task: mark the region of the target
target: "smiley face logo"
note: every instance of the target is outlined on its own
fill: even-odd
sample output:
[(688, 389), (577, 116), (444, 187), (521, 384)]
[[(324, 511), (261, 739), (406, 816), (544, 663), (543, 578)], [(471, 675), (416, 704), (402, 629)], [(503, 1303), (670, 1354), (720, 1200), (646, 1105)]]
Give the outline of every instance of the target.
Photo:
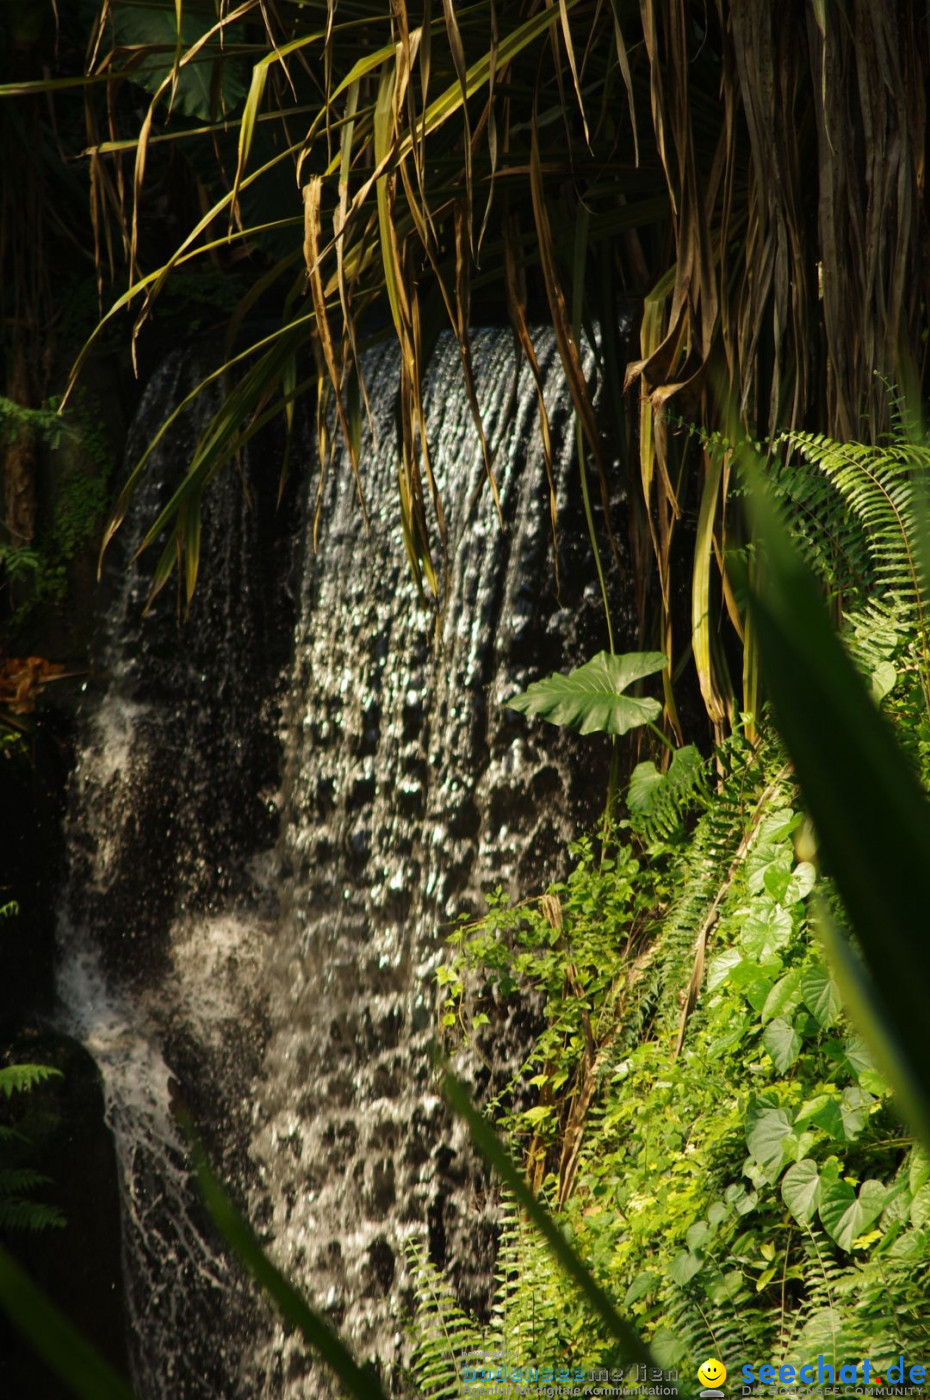
[(722, 1362), (714, 1358), (707, 1358), (698, 1370), (698, 1379), (702, 1386), (715, 1389), (724, 1383), (727, 1374), (726, 1369)]

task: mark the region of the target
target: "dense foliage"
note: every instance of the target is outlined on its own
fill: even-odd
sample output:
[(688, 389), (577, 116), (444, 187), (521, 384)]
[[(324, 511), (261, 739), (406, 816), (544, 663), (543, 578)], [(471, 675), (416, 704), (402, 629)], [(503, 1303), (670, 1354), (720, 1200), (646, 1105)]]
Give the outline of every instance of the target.
[[(926, 1347), (925, 1271), (930, 1257), (930, 1161), (910, 1141), (891, 1107), (889, 1088), (844, 1012), (811, 922), (815, 894), (839, 912), (830, 882), (819, 872), (814, 835), (783, 749), (771, 735), (753, 744), (737, 733), (703, 763), (694, 749), (679, 750), (665, 773), (648, 760), (633, 773), (622, 818), (576, 846), (574, 873), (538, 898), (514, 906), (498, 891), (483, 919), (454, 932), (454, 960), (442, 970), (447, 1035), (481, 1041), (510, 997), (534, 993), (544, 1024), (511, 1092), (491, 1107), (524, 1156), (535, 1187), (555, 1206), (595, 1273), (638, 1322), (661, 1362), (692, 1376), (706, 1353), (728, 1364), (802, 1364), (821, 1353), (833, 1364), (869, 1356), (875, 1368)], [(925, 784), (930, 785), (923, 612), (927, 589), (918, 551), (923, 489), (913, 467), (925, 465), (926, 449), (899, 437), (881, 449), (796, 437), (811, 473), (774, 472), (785, 508), (843, 613), (843, 633)], [(490, 1331), (461, 1316), (452, 1331), (434, 1325), (451, 1305), (429, 1264), (420, 1259), (419, 1374), (440, 1395), (469, 1349), (508, 1349), (517, 1365), (598, 1366), (608, 1340), (581, 1302), (568, 1292), (536, 1238), (513, 1217), (504, 1234), (498, 1303)]]
[[(65, 1221), (60, 1209), (35, 1197), (51, 1184), (48, 1177), (36, 1170), (32, 1164), (34, 1149), (32, 1135), (35, 1125), (30, 1121), (29, 1104), (30, 1089), (60, 1075), (60, 1071), (47, 1065), (21, 1063), (0, 1066), (0, 1239), (8, 1237), (10, 1232), (31, 1231), (63, 1226)], [(0, 906), (0, 920), (4, 917), (11, 905)], [(16, 1110), (12, 1105), (19, 1100)]]

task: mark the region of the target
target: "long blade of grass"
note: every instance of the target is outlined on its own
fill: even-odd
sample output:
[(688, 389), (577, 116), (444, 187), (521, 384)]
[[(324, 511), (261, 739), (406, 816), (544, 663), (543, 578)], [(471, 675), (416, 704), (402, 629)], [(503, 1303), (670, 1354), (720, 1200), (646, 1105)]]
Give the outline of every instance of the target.
[[(151, 439), (144, 453), (135, 464), (120, 494), (104, 533), (100, 551), (101, 562), (108, 545), (124, 519), (133, 493), (152, 453), (172, 425), (208, 385), (224, 375), (233, 367), (259, 351), (275, 345), (284, 337), (295, 334), (312, 320), (312, 315), (306, 315), (275, 331), (205, 376), (172, 412)], [(196, 458), (185, 479), (149, 531), (140, 549), (146, 548), (176, 511), (196, 472)], [(244, 379), (224, 405), (226, 428), (229, 433), (243, 421), (240, 413), (237, 425), (233, 423), (243, 400)]]
[(570, 395), (585, 438), (598, 466), (599, 473), (603, 473), (603, 458), (599, 432), (585, 378), (579, 351), (572, 333), (571, 321), (556, 263), (550, 223), (543, 184), (537, 125), (534, 120), (531, 141), (530, 181), (533, 209), (538, 237), (540, 261), (555, 336)]
[(265, 62), (259, 62), (253, 67), (250, 85), (239, 124), (238, 156), (230, 206), (230, 221), (234, 216), (237, 205), (239, 187), (250, 153), (256, 125), (269, 71), (269, 65)]
[(590, 137), (587, 120), (584, 109), (584, 105), (571, 32), (569, 24), (568, 8), (564, 0), (558, 0), (559, 17), (563, 40), (575, 91), (582, 123), (586, 145), (590, 148)]
[[(559, 9), (542, 9), (498, 42), (495, 50), (487, 52), (467, 70), (464, 97), (469, 98), (487, 84), (493, 63), (498, 70), (502, 68), (539, 37), (559, 19)], [(431, 134), (460, 109), (463, 99), (462, 90), (457, 81), (445, 89), (429, 106), (423, 116), (423, 130)], [(398, 158), (405, 158), (410, 152), (413, 137), (408, 132), (398, 146)], [(565, 0), (566, 11), (572, 10), (581, 0)]]
[(305, 224), (305, 256), (315, 315), (315, 326), (333, 389), (336, 410), (350, 456), (358, 497), (367, 527), (368, 521), (361, 482), (358, 458), (346, 418), (342, 395), (342, 373), (337, 361), (337, 351), (331, 334), (320, 270), (319, 234), (321, 222), (322, 177), (314, 176), (304, 188)]
[(357, 1400), (386, 1400), (384, 1391), (374, 1375), (360, 1368), (343, 1342), (322, 1316), (314, 1311), (295, 1287), (269, 1260), (251, 1228), (230, 1200), (208, 1167), (202, 1151), (196, 1145), (192, 1151), (200, 1189), (214, 1222), (237, 1256), (276, 1305), (286, 1320), (299, 1331), (308, 1345), (326, 1362), (340, 1382), (345, 1393)]
[(552, 1254), (577, 1287), (616, 1343), (616, 1350), (622, 1357), (655, 1366), (655, 1358), (634, 1328), (620, 1316), (611, 1300), (567, 1241), (551, 1216), (534, 1197), (522, 1173), (518, 1170), (492, 1128), (475, 1108), (463, 1083), (448, 1070), (443, 1077), (443, 1092), (452, 1108), (466, 1122), (473, 1142), (484, 1159), (497, 1173), (529, 1217), (537, 1231), (545, 1240)]
[(726, 723), (732, 695), (722, 694), (713, 655), (712, 632), (711, 562), (714, 556), (716, 515), (724, 474), (724, 460), (722, 452), (706, 452), (706, 473), (702, 490), (695, 544), (691, 596), (692, 618), (692, 648), (702, 696), (712, 723), (720, 729)]
[[(472, 198), (473, 184), (472, 161), (472, 137), (470, 120), (467, 107), (468, 93), (467, 68), (463, 43), (455, 11), (453, 0), (442, 0), (446, 31), (455, 72), (461, 96), (461, 105), (464, 127), (463, 146), (466, 221), (469, 234), (469, 245), (473, 253), (472, 232)], [(488, 81), (492, 80), (494, 67), (496, 62), (493, 44), (489, 54)]]
[(556, 595), (560, 592), (558, 523), (558, 506), (554, 475), (554, 461), (549, 418), (545, 402), (542, 376), (526, 316), (526, 288), (524, 271), (519, 259), (516, 216), (508, 216), (504, 222), (503, 249), (504, 253), (505, 285), (509, 318), (518, 342), (529, 365), (533, 377), (537, 399), (538, 417), (549, 496), (550, 521), (552, 533)]
[(51, 1302), (7, 1251), (0, 1245), (0, 1304), (47, 1364), (83, 1400), (134, 1400), (134, 1392), (80, 1334), (73, 1325)]

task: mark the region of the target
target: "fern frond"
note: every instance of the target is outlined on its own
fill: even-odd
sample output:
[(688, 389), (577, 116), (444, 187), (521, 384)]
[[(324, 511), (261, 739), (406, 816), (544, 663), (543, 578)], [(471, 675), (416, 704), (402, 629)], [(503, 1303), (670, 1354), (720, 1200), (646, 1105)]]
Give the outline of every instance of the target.
[(429, 1260), (421, 1244), (412, 1241), (407, 1248), (416, 1303), (416, 1310), (413, 1326), (415, 1346), (412, 1366), (418, 1393), (430, 1400), (456, 1400), (461, 1391), (460, 1373), (465, 1359), (481, 1347), (482, 1333), (476, 1322), (464, 1312), (457, 1300), (450, 1284)]
[[(761, 814), (760, 801), (784, 768), (784, 755), (776, 740), (770, 738), (754, 749), (735, 738), (722, 748), (718, 756), (723, 768), (719, 789), (704, 816), (699, 820), (674, 881), (680, 892), (665, 917), (655, 944), (655, 959), (661, 970), (662, 993), (658, 1009), (658, 1024), (669, 1031), (679, 1018), (679, 995), (687, 988), (695, 962), (695, 941), (717, 907), (738, 866), (741, 851), (751, 834), (751, 823)], [(767, 811), (774, 803), (776, 789), (768, 793)], [(783, 784), (784, 796), (792, 790), (788, 781)]]
[(10, 1168), (6, 1169), (0, 1166), (0, 1198), (21, 1195), (34, 1190), (41, 1186), (50, 1184), (50, 1178), (29, 1168)]
[(28, 1091), (37, 1085), (54, 1078), (62, 1078), (61, 1071), (50, 1066), (37, 1064), (15, 1064), (0, 1068), (0, 1093), (9, 1098), (15, 1093)]
[(0, 1231), (21, 1231), (34, 1232), (50, 1228), (63, 1228), (67, 1222), (61, 1212), (54, 1207), (41, 1203), (14, 1198), (0, 1198)]
[[(930, 658), (928, 619), (930, 596), (918, 542), (922, 526), (924, 498), (921, 479), (930, 471), (930, 449), (898, 438), (887, 444), (874, 446), (857, 443), (840, 443), (821, 436), (794, 432), (784, 439), (832, 485), (847, 510), (850, 523), (858, 527), (857, 538), (863, 538), (871, 565), (862, 582), (869, 591), (861, 594), (863, 604), (874, 594), (894, 599), (917, 634), (926, 675)], [(788, 483), (788, 495), (794, 492), (794, 479), (782, 474), (782, 487)]]
[(707, 764), (695, 746), (690, 745), (675, 750), (668, 772), (662, 773), (650, 759), (640, 763), (633, 770), (627, 794), (631, 830), (648, 842), (669, 839), (680, 829), (686, 816), (698, 805), (706, 808), (709, 796), (706, 774)]

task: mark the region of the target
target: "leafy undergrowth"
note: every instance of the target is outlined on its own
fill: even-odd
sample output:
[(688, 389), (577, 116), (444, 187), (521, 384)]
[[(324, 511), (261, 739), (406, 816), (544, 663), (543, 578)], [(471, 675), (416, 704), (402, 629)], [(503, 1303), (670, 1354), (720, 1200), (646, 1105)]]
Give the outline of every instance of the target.
[[(689, 832), (687, 815), (670, 838), (648, 839), (650, 810), (632, 817), (633, 832), (598, 861), (589, 842), (579, 844), (574, 874), (534, 904), (512, 908), (498, 895), (485, 919), (454, 934), (457, 957), (445, 974), (449, 1028), (479, 1029), (492, 1000), (534, 987), (544, 994), (546, 1025), (519, 1077), (538, 1091), (536, 1102), (515, 1112), (498, 1105), (498, 1119), (525, 1153), (538, 1188), (560, 1209), (582, 1255), (646, 1335), (663, 1364), (692, 1374), (709, 1351), (728, 1364), (801, 1364), (820, 1354), (838, 1361), (869, 1356), (877, 1367), (928, 1341), (922, 1276), (930, 1254), (930, 1163), (903, 1137), (884, 1082), (844, 1014), (811, 928), (811, 894), (830, 892), (803, 848), (811, 841), (782, 757), (775, 747), (758, 754), (734, 740), (718, 756), (728, 767), (714, 796), (691, 793), (703, 809)], [(539, 1248), (512, 1259), (495, 1327), (523, 1364), (598, 1365), (606, 1342)], [(691, 1010), (691, 982), (701, 987)]]
[[(930, 1342), (924, 1283), (930, 1256), (930, 1161), (907, 1137), (891, 1106), (889, 1089), (845, 1014), (815, 933), (817, 904), (841, 916), (784, 752), (770, 731), (753, 745), (737, 732), (704, 763), (694, 748), (679, 750), (666, 774), (647, 761), (634, 771), (621, 819), (574, 847), (575, 873), (537, 898), (514, 906), (498, 891), (482, 920), (455, 930), (450, 963), (442, 969), (445, 1035), (480, 1042), (502, 1001), (535, 992), (544, 1006), (545, 1026), (515, 1082), (489, 1109), (597, 1277), (647, 1339), (661, 1364), (691, 1377), (707, 1354), (737, 1367), (871, 1361), (874, 1376), (902, 1353), (923, 1356)], [(844, 561), (857, 563), (855, 585), (845, 582), (844, 635), (925, 786), (930, 786), (923, 585), (910, 544), (917, 513), (902, 452), (873, 450), (871, 458), (820, 441), (796, 443), (828, 480), (802, 478)], [(418, 1376), (425, 1395), (434, 1376), (454, 1377), (462, 1345), (509, 1353), (515, 1365), (603, 1366), (608, 1340), (511, 1209), (502, 1238), (498, 1296), (490, 1328), (434, 1326), (452, 1304), (428, 1264), (419, 1259)], [(826, 586), (837, 573), (836, 560), (820, 571)], [(803, 515), (795, 493), (787, 514)]]

